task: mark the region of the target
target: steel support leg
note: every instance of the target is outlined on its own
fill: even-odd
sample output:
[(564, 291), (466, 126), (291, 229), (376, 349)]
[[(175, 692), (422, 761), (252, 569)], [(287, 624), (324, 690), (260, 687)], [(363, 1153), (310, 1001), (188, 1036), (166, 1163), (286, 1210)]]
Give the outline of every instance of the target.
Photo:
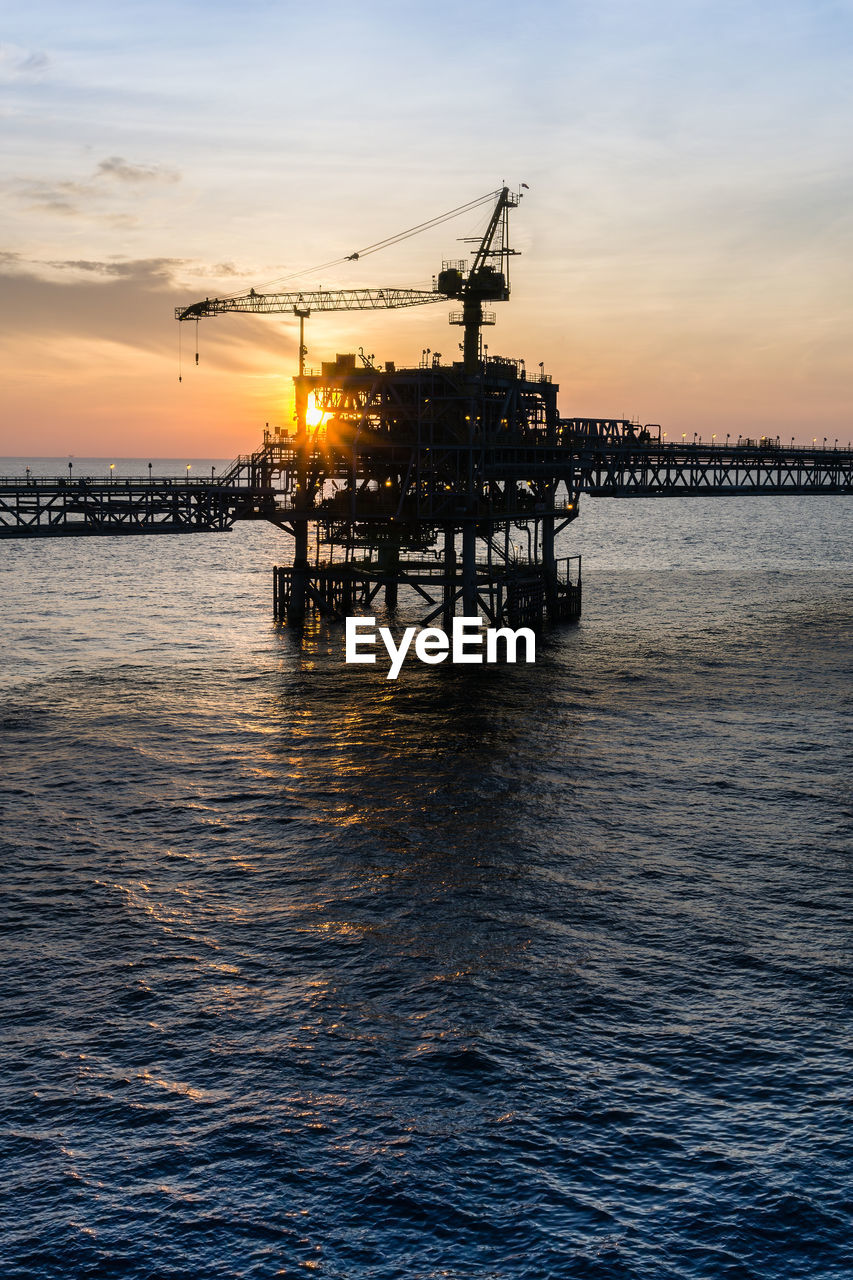
[(288, 609), (288, 621), (295, 624), (300, 624), (304, 621), (309, 568), (307, 555), (308, 547), (308, 521), (294, 521), (294, 555), (291, 598)]
[(554, 529), (555, 519), (553, 515), (546, 515), (542, 521), (542, 569), (544, 581), (546, 606), (548, 618), (552, 623), (558, 621), (558, 589), (556, 563), (554, 547)]
[(399, 543), (390, 543), (381, 548), (379, 562), (381, 571), (389, 576), (384, 591), (386, 607), (390, 610), (396, 609), (398, 601), (399, 552)]
[(455, 610), (456, 578), (456, 563), (455, 528), (451, 523), (445, 526), (444, 539), (444, 600), (443, 621), (445, 630), (449, 631), (452, 626), (452, 620)]
[(472, 617), (478, 614), (477, 601), (476, 572), (476, 526), (474, 521), (469, 519), (464, 522), (462, 529), (463, 542), (462, 561), (462, 592), (463, 614), (467, 617)]

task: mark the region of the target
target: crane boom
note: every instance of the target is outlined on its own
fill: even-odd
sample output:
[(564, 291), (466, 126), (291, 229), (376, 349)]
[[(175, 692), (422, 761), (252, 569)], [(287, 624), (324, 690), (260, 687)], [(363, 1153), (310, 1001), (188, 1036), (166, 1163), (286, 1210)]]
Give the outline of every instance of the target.
[(325, 290), (296, 291), (279, 293), (261, 293), (251, 290), (248, 294), (220, 299), (210, 298), (174, 310), (178, 321), (192, 320), (231, 312), (264, 314), (291, 313), (298, 316), (300, 312), (389, 309), (446, 301), (448, 295), (440, 290), (423, 290), (389, 287)]

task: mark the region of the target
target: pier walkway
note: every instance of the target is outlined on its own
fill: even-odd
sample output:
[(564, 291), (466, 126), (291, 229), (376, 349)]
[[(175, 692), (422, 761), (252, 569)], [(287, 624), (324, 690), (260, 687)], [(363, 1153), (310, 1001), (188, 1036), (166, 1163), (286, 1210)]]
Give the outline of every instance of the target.
[[(436, 520), (452, 515), (461, 495), (455, 485), (446, 487), (446, 510), (436, 506), (436, 485), (429, 485), (430, 509), (424, 507), (422, 487), (397, 483), (388, 494), (365, 487), (376, 466), (355, 477), (356, 484), (325, 496), (318, 486), (308, 508), (300, 500), (294, 478), (299, 461), (295, 448), (275, 443), (234, 463), (223, 476), (209, 480), (184, 478), (0, 477), (0, 538), (146, 535), (228, 531), (237, 521), (265, 519), (286, 527), (292, 519), (327, 520), (340, 516), (359, 521)], [(832, 495), (853, 493), (853, 450), (828, 447), (780, 447), (641, 442), (620, 435), (608, 441), (590, 440), (561, 443), (506, 440), (479, 441), (473, 452), (469, 445), (442, 446), (442, 462), (456, 476), (463, 453), (479, 476), (476, 516), (524, 519), (542, 508), (525, 486), (548, 484), (551, 490), (549, 510), (558, 517), (573, 512), (580, 495), (623, 498), (789, 494)], [(429, 465), (428, 448), (389, 443), (384, 451), (373, 443), (372, 458), (383, 451), (389, 464), (414, 479)], [(352, 480), (351, 459), (315, 449), (307, 458), (308, 470), (339, 483)], [(502, 482), (499, 508), (491, 505), (489, 481)], [(507, 481), (511, 481), (513, 510), (506, 509)]]

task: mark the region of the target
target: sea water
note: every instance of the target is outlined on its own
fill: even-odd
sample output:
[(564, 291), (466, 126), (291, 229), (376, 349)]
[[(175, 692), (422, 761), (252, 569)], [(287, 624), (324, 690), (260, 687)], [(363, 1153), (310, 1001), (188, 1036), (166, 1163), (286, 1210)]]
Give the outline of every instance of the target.
[[(3, 1277), (205, 1280), (284, 1277), (660, 1280), (838, 1278), (850, 1275), (851, 694), (853, 553), (849, 498), (767, 497), (583, 502), (558, 551), (584, 554), (584, 619), (540, 637), (535, 665), (469, 667), (406, 665), (393, 683), (382, 666), (345, 666), (342, 626), (312, 623), (303, 640), (273, 623), (271, 565), (289, 558), (288, 538), (263, 523), (209, 536), (6, 541), (0, 550), (0, 799), (2, 803)], [(117, 474), (147, 474), (147, 464), (115, 462)], [(108, 469), (110, 460), (85, 460), (81, 475)], [(66, 460), (30, 466), (60, 475)]]

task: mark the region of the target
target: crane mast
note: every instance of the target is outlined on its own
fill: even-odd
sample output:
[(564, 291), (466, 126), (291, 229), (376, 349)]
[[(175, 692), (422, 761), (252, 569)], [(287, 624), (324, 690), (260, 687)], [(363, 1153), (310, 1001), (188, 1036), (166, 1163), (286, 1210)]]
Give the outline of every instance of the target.
[[(517, 207), (520, 197), (512, 195), (508, 187), (504, 186), (501, 190), (488, 225), (474, 256), (474, 261), (468, 273), (464, 272), (464, 262), (446, 263), (438, 277), (438, 291), (448, 297), (461, 299), (463, 308), (462, 313), (451, 313), (450, 323), (463, 326), (463, 361), (466, 374), (473, 375), (478, 371), (481, 357), (481, 329), (483, 325), (494, 323), (494, 314), (484, 311), (484, 302), (505, 301), (509, 299), (509, 257), (516, 252), (509, 247), (508, 209)], [(497, 266), (490, 264), (488, 258), (498, 258)]]

